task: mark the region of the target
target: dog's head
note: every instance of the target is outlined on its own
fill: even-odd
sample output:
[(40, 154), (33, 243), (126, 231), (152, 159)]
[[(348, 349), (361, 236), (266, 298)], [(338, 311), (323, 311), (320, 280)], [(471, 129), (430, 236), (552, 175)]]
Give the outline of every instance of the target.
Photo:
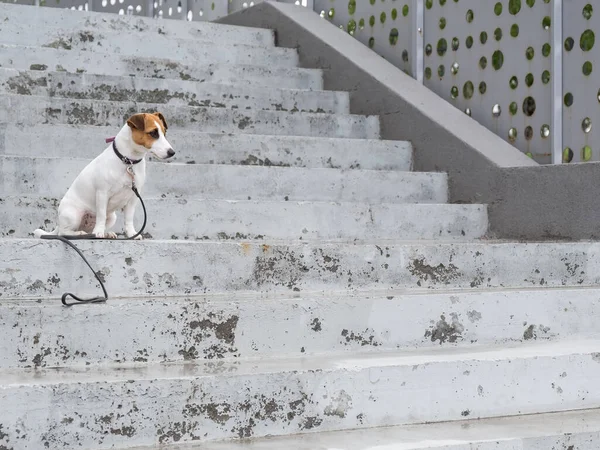
[(147, 113), (142, 113), (133, 115), (127, 120), (127, 124), (131, 130), (132, 144), (137, 152), (142, 153), (149, 152), (161, 159), (167, 159), (176, 154), (170, 144), (166, 139), (167, 124), (163, 115), (159, 111), (151, 114)]

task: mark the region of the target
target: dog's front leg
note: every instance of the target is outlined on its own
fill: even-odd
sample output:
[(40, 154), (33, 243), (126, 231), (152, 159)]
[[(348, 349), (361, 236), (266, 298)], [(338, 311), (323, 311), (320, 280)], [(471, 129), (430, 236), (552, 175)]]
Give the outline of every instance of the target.
[(92, 232), (97, 238), (104, 238), (105, 236), (106, 224), (107, 216), (108, 196), (108, 192), (99, 190), (96, 193), (96, 222), (94, 228)]
[[(129, 238), (135, 235), (136, 233), (133, 222), (135, 210), (137, 199), (137, 197), (133, 196), (127, 203), (124, 208), (124, 212), (125, 232), (127, 237)], [(137, 241), (142, 239), (142, 235), (136, 237)]]

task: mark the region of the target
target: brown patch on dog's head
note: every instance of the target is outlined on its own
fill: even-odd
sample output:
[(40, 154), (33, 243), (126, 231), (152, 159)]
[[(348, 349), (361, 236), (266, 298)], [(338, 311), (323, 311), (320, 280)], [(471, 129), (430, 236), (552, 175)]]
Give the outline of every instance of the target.
[(163, 127), (163, 134), (167, 135), (166, 134), (168, 127), (165, 119), (161, 112), (156, 112), (152, 114), (152, 115), (156, 116), (160, 121)]
[(159, 139), (158, 126), (162, 128), (163, 135), (166, 133), (167, 127), (166, 122), (162, 114), (157, 112), (152, 114), (143, 113), (132, 115), (127, 121), (128, 126), (132, 129), (132, 137), (135, 143), (148, 149), (151, 148), (155, 141)]

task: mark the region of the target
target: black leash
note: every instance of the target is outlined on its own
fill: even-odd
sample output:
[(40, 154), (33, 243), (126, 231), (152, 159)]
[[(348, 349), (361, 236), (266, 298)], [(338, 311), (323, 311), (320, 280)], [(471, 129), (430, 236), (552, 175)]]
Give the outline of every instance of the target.
[[(108, 239), (106, 238), (98, 238), (93, 234), (87, 234), (85, 235), (72, 235), (68, 236), (54, 235), (42, 235), (41, 238), (51, 240), (59, 240), (66, 244), (76, 251), (93, 273), (100, 285), (103, 292), (103, 297), (96, 297), (87, 299), (83, 299), (71, 293), (64, 293), (61, 298), (61, 301), (64, 306), (71, 306), (79, 304), (102, 303), (108, 301), (108, 295), (106, 289), (102, 280), (98, 273), (94, 270), (81, 251), (70, 241), (73, 240), (77, 240)], [(135, 194), (141, 203), (144, 215), (143, 224), (141, 228), (135, 235), (128, 238), (110, 239), (111, 240), (132, 240), (140, 236), (145, 228), (147, 221), (147, 215), (144, 203), (136, 187), (134, 182), (132, 182), (132, 190)], [(67, 300), (68, 297), (74, 298), (75, 302), (68, 303)]]

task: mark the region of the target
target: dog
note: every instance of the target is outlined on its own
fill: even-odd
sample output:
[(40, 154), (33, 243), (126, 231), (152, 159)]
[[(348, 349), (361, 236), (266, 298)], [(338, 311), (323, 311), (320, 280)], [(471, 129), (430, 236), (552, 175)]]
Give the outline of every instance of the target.
[(159, 111), (151, 114), (143, 113), (132, 115), (107, 148), (84, 168), (76, 178), (60, 202), (58, 209), (58, 225), (51, 233), (37, 228), (34, 232), (34, 237), (39, 238), (44, 235), (60, 235), (64, 236), (92, 234), (97, 238), (117, 238), (116, 234), (110, 230), (117, 220), (116, 210), (124, 210), (125, 233), (128, 238), (136, 234), (133, 222), (134, 214), (138, 199), (132, 189), (133, 181), (139, 192), (144, 185), (146, 176), (146, 154), (151, 153), (159, 159), (166, 160), (176, 154), (166, 138), (167, 124), (163, 115)]

